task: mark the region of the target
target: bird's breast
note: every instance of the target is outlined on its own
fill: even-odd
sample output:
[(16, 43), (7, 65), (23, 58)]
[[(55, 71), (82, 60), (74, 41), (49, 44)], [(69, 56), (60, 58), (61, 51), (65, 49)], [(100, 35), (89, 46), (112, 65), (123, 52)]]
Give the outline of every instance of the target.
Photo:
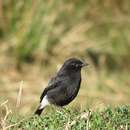
[(67, 97), (71, 99), (72, 100), (76, 97), (79, 91), (81, 82), (81, 77), (75, 79), (71, 79), (71, 82), (67, 88)]
[(50, 102), (58, 106), (63, 106), (68, 104), (77, 96), (80, 86), (81, 81), (81, 77), (82, 76), (78, 75), (74, 74), (76, 75), (64, 75), (63, 78), (60, 77), (61, 80), (62, 78), (61, 82), (58, 82), (60, 83), (56, 85), (58, 86), (53, 89), (47, 92), (47, 95)]

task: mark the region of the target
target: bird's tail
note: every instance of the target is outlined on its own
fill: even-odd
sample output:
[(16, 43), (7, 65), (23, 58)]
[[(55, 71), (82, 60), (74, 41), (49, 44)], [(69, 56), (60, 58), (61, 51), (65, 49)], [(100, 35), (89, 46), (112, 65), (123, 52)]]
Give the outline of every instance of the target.
[(34, 114), (38, 115), (39, 116), (40, 116), (43, 110), (44, 109), (37, 109)]
[(34, 114), (40, 116), (44, 108), (42, 108), (38, 107)]

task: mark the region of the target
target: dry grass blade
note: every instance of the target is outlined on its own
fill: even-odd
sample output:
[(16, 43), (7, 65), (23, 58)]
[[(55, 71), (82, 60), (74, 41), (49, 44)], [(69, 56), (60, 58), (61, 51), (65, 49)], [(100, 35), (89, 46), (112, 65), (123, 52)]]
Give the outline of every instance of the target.
[(1, 107), (8, 103), (8, 100), (4, 101), (6, 102), (1, 103), (0, 107), (1, 105)]
[(8, 125), (7, 123), (7, 119), (8, 117), (12, 112), (8, 107), (7, 105), (8, 101), (7, 99), (5, 102), (1, 103), (0, 107), (4, 107), (5, 109), (5, 116), (4, 117), (0, 119), (0, 126), (2, 129), (3, 130), (8, 130), (10, 128), (15, 126), (19, 124), (25, 120), (27, 119), (22, 119), (22, 120), (16, 123)]
[(18, 93), (16, 106), (18, 108), (19, 107), (21, 102), (22, 92), (23, 81), (20, 82), (19, 91)]
[(2, 117), (0, 122), (1, 124), (2, 130), (7, 130), (6, 125), (7, 125), (6, 121), (9, 115), (12, 111), (9, 109), (7, 105), (8, 101), (7, 99), (6, 101), (1, 104), (2, 105), (0, 106), (5, 108), (5, 113), (6, 111), (4, 118), (2, 120)]

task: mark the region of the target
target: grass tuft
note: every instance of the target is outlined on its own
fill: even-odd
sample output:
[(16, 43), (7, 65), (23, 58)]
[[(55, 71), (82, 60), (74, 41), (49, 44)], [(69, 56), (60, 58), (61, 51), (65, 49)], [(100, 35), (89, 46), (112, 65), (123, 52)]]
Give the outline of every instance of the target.
[(45, 113), (41, 116), (35, 116), (27, 117), (21, 121), (19, 123), (19, 121), (21, 117), (19, 116), (15, 117), (15, 115), (10, 116), (7, 120), (9, 124), (17, 124), (9, 128), (9, 130), (44, 130), (69, 130), (97, 130), (101, 129), (106, 130), (126, 130), (130, 129), (130, 106), (121, 106), (119, 107), (113, 108), (109, 107), (105, 109), (102, 111), (95, 111), (85, 110), (81, 112), (70, 108), (65, 108), (63, 109), (57, 108), (45, 114)]

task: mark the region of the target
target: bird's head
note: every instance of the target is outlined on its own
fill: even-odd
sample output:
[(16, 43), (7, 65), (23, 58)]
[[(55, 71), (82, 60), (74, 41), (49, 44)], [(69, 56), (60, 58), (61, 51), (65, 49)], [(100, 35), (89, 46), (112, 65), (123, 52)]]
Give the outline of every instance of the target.
[(63, 69), (67, 71), (67, 70), (70, 71), (74, 71), (72, 72), (76, 71), (74, 72), (79, 71), (80, 71), (82, 67), (89, 65), (88, 64), (83, 62), (83, 61), (80, 60), (76, 58), (71, 58), (67, 60), (66, 60), (63, 65), (62, 67), (62, 71)]

